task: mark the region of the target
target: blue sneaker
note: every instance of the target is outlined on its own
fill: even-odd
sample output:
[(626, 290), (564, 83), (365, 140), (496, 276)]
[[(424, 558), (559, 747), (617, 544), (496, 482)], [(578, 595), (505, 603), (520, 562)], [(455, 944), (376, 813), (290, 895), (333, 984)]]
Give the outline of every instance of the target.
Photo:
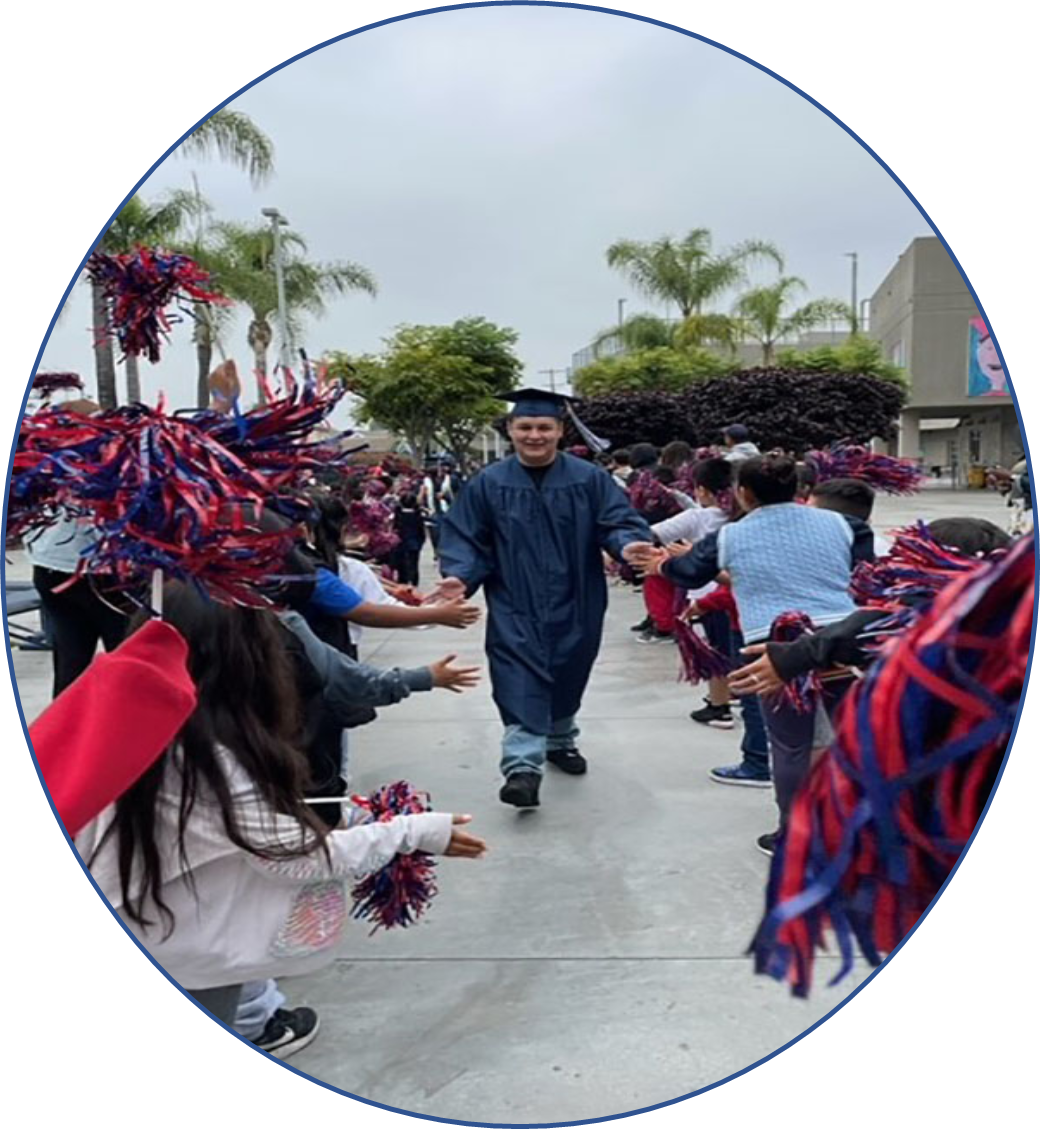
[(712, 769), (709, 775), (713, 781), (724, 784), (766, 788), (772, 785), (771, 775), (767, 772), (763, 773), (749, 768), (742, 763), (737, 765), (726, 766)]

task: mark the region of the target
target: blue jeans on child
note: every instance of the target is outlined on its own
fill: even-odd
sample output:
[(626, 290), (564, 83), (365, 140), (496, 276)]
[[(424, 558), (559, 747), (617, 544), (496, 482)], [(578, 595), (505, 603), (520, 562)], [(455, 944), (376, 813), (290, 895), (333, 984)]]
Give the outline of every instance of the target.
[(574, 716), (553, 721), (551, 735), (537, 735), (519, 725), (506, 725), (502, 745), (501, 772), (506, 777), (521, 771), (533, 772), (543, 775), (547, 751), (574, 748), (579, 732)]
[(267, 1023), (278, 1009), (285, 1003), (285, 998), (274, 979), (259, 981), (247, 982), (242, 985), (234, 1019), (231, 1024), (238, 1033), (247, 1039), (256, 1040), (263, 1032)]
[(770, 772), (768, 740), (766, 726), (761, 704), (757, 695), (749, 695), (738, 698), (740, 706), (744, 729), (741, 745), (742, 760), (745, 768), (767, 778)]

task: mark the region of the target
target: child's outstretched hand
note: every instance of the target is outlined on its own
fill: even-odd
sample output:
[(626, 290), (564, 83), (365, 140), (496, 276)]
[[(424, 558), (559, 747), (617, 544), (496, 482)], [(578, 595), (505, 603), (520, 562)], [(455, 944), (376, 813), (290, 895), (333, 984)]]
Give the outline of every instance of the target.
[(682, 556), (691, 551), (693, 547), (693, 543), (687, 540), (680, 540), (669, 543), (666, 547), (669, 557), (674, 558)]
[(481, 609), (473, 604), (465, 602), (462, 596), (455, 599), (436, 604), (436, 622), (442, 625), (449, 626), (461, 629), (470, 626), (478, 621), (481, 615)]
[(472, 822), (472, 815), (467, 815), (456, 814), (452, 816), (453, 827), (449, 843), (444, 853), (447, 857), (478, 858), (483, 857), (487, 851), (487, 846), (484, 840), (455, 828)]
[(429, 668), (432, 674), (434, 687), (447, 689), (455, 693), (460, 693), (477, 685), (479, 681), (481, 668), (477, 666), (461, 667), (451, 667), (458, 655), (451, 654), (440, 660), (431, 664)]
[(423, 597), (424, 603), (434, 603), (446, 600), (452, 600), (464, 597), (466, 592), (466, 585), (461, 579), (454, 577), (446, 577), (440, 581), (430, 593)]

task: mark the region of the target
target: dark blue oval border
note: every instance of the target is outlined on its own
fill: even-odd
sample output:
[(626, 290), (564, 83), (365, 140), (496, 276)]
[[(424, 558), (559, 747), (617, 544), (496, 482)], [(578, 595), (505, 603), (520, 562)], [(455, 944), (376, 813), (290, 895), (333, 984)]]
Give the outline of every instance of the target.
[[(297, 54), (249, 82), (218, 105), (193, 126), (155, 161), (110, 215), (76, 269), (56, 309), (36, 357), (17, 420), (24, 414), (32, 383), (59, 314), (96, 244), (117, 214), (164, 159), (204, 121), (235, 98), (283, 68), (327, 46), (370, 30), (414, 18), (460, 9), (523, 6), (579, 9), (627, 18), (664, 28), (703, 42), (753, 66), (804, 98), (839, 126), (878, 162), (916, 207), (941, 242), (964, 281), (989, 329), (1005, 370), (1032, 482), (1033, 478), (1029, 448), (1020, 408), (1000, 345), (975, 291), (947, 242), (913, 194), (881, 157), (853, 130), (803, 90), (765, 66), (735, 50), (699, 34), (654, 18), (600, 6), (551, 0), (480, 0), (425, 9), (384, 19), (336, 36)], [(902, 949), (924, 921), (949, 884), (982, 825), (1001, 780), (1021, 717), (1021, 705), (996, 782), (979, 820), (956, 865), (919, 921), (879, 967), (827, 1014), (772, 1053), (721, 1080), (665, 1102), (609, 1116), (565, 1122), (507, 1123), (464, 1121), (421, 1114), (393, 1107), (344, 1091), (277, 1059), (277, 1065), (329, 1090), (387, 1111), (439, 1123), (483, 1127), (487, 1129), (535, 1129), (604, 1123), (670, 1106), (721, 1086), (775, 1057), (816, 1029), (862, 991)], [(153, 965), (209, 1018), (213, 1019), (150, 955), (129, 932), (105, 898), (77, 854), (49, 795), (31, 744), (17, 686), (9, 637), (5, 635), (7, 657), (20, 721), (40, 781), (58, 825), (77, 862), (118, 923)], [(1037, 620), (1034, 612), (1029, 658), (1022, 695), (1027, 692), (1035, 644)], [(6, 558), (0, 571), (0, 597), (6, 626)], [(10, 468), (4, 490), (2, 528), (5, 544)], [(248, 1046), (253, 1045), (228, 1026), (214, 1019)], [(17, 442), (17, 428), (8, 457), (12, 464)], [(1033, 492), (1034, 527), (1036, 531), (1037, 504), (1035, 488)], [(1040, 584), (1034, 579), (1034, 599), (1040, 590)]]

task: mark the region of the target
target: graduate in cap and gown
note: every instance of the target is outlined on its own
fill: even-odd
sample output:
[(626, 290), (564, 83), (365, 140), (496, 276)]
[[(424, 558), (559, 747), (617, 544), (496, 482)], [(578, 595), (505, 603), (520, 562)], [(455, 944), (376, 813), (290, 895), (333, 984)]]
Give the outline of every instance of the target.
[(473, 593), (483, 585), (488, 607), (486, 647), (494, 699), (505, 727), (501, 767), (505, 780), (499, 799), (520, 808), (536, 807), (545, 761), (574, 776), (586, 773), (588, 764), (578, 750), (576, 717), (600, 645), (607, 598), (602, 552), (619, 560), (627, 543), (648, 539), (649, 530), (612, 478), (598, 466), (558, 451), (568, 415), (588, 442), (598, 441), (575, 417), (567, 396), (529, 388), (502, 397), (513, 404), (507, 424), (515, 454), (483, 470), (465, 487), (443, 520), (440, 544), (441, 583), (438, 590), (444, 596)]

